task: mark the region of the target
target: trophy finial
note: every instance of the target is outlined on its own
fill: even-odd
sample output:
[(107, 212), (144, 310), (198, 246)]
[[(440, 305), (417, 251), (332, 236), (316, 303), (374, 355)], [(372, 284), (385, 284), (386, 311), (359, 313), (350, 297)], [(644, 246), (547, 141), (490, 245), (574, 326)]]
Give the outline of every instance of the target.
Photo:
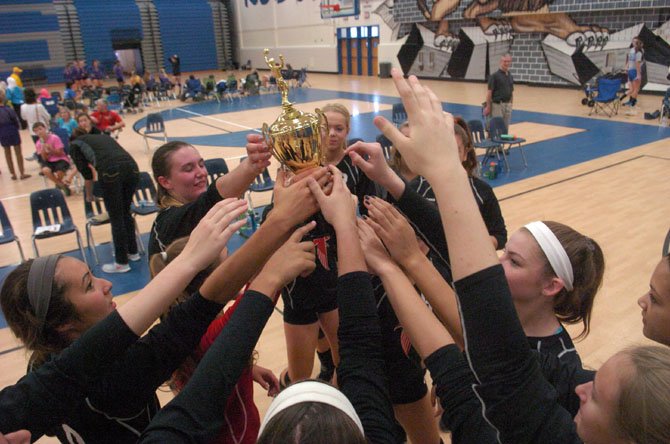
[(284, 68), (284, 60), (283, 55), (279, 54), (280, 63), (275, 62), (274, 58), (268, 58), (269, 53), (269, 49), (265, 47), (264, 52), (264, 56), (266, 63), (277, 80), (277, 87), (281, 94), (282, 100), (282, 106), (286, 107), (291, 105), (291, 102), (288, 101), (288, 92), (289, 88), (280, 71)]

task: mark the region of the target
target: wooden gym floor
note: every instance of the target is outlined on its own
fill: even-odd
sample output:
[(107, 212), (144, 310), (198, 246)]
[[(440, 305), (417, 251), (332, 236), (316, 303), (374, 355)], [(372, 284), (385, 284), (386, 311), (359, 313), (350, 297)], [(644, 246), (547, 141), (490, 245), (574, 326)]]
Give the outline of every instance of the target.
[[(651, 272), (660, 259), (662, 244), (669, 227), (670, 129), (658, 127), (658, 121), (644, 121), (642, 114), (659, 108), (660, 96), (640, 96), (638, 116), (587, 117), (588, 109), (580, 104), (583, 93), (579, 90), (546, 88), (517, 85), (515, 96), (512, 132), (528, 139), (526, 151), (530, 168), (524, 169), (517, 151), (513, 150), (510, 162), (512, 171), (489, 183), (494, 186), (510, 233), (531, 220), (555, 220), (569, 225), (596, 240), (604, 250), (607, 266), (603, 285), (595, 302), (591, 334), (576, 345), (585, 364), (596, 369), (610, 356), (627, 345), (643, 343), (641, 316), (636, 300), (648, 287)], [(141, 136), (133, 130), (133, 125), (149, 112), (164, 112), (168, 136), (172, 139), (184, 138), (194, 144), (205, 158), (225, 157), (232, 169), (243, 154), (243, 133), (274, 121), (279, 112), (277, 95), (191, 105), (176, 111), (183, 103), (178, 101), (164, 102), (142, 113), (123, 115), (127, 125), (118, 140), (136, 159), (142, 171), (149, 171), (150, 158)], [(354, 113), (351, 136), (372, 140), (377, 131), (369, 123), (376, 112), (390, 117), (391, 104), (398, 101), (391, 79), (317, 74), (309, 74), (310, 87), (291, 91), (291, 99), (304, 111), (336, 100), (348, 106)], [(6, 166), (0, 160), (0, 196), (28, 257), (33, 256), (30, 244), (31, 226), (28, 196), (31, 192), (45, 187), (35, 162), (26, 162), (26, 170), (34, 176), (26, 181), (11, 181)], [(442, 100), (447, 110), (463, 115), (468, 119), (477, 118), (486, 87), (482, 84), (439, 81), (426, 81)], [(274, 312), (258, 344), (259, 364), (278, 373), (287, 365), (281, 316)], [(12, 384), (26, 372), (26, 353), (6, 327), (0, 333), (0, 388)], [(41, 254), (76, 250), (74, 236), (63, 237), (39, 242)], [(85, 235), (82, 195), (73, 195), (66, 199), (76, 223)], [(4, 245), (0, 251), (0, 266), (16, 264), (19, 259), (15, 248)], [(132, 282), (130, 287), (141, 288), (147, 278), (145, 270), (113, 278)], [(271, 400), (256, 386), (256, 401), (262, 415)], [(33, 143), (25, 130), (22, 134), (24, 157), (33, 151)], [(112, 236), (108, 228), (95, 230), (97, 242), (109, 242)], [(139, 219), (141, 232), (148, 233), (153, 217)], [(254, 199), (255, 206), (269, 202), (269, 192)], [(117, 303), (122, 303), (136, 293), (130, 292), (117, 297)], [(158, 393), (163, 403), (172, 396), (162, 388)], [(48, 437), (38, 442), (57, 442)], [(162, 143), (152, 139), (152, 148)], [(580, 329), (568, 327), (577, 335)], [(98, 267), (93, 272), (103, 277)], [(123, 289), (126, 283), (114, 286)]]

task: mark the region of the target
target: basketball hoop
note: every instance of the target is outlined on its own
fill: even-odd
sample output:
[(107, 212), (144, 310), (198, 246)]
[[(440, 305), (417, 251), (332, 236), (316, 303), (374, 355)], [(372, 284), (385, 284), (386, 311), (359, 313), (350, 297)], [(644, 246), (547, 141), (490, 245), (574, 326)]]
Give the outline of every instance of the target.
[(340, 4), (322, 4), (320, 5), (322, 9), (327, 9), (325, 10), (331, 9), (335, 12), (339, 12), (340, 10)]

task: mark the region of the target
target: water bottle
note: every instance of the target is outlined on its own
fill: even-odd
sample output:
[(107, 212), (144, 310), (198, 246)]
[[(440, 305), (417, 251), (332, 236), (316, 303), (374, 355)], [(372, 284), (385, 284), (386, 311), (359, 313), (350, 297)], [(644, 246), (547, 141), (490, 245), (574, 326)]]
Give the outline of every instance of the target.
[(497, 168), (497, 164), (495, 161), (491, 161), (489, 165), (488, 178), (491, 179), (496, 179), (497, 177), (498, 170)]

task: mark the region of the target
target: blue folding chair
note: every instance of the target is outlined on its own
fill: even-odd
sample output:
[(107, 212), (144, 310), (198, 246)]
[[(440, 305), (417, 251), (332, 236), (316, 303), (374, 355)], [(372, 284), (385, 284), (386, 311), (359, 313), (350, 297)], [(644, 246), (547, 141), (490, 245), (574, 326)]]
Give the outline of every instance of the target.
[(210, 184), (214, 182), (221, 176), (228, 174), (229, 170), (225, 159), (221, 158), (206, 159), (204, 163), (208, 174), (208, 183)]
[(407, 114), (403, 104), (401, 103), (395, 103), (392, 108), (392, 122), (397, 126), (398, 126), (407, 120)]
[(469, 128), (471, 133), (473, 144), (476, 149), (484, 149), (485, 153), (482, 159), (481, 164), (482, 168), (486, 165), (489, 160), (495, 156), (499, 161), (501, 154), (504, 158), (506, 163), (505, 153), (501, 144), (495, 142), (490, 139), (486, 138), (485, 130), (482, 121), (478, 119), (474, 119), (467, 122)]
[(110, 111), (114, 111), (119, 113), (123, 113), (123, 102), (121, 94), (118, 92), (111, 92), (107, 99), (106, 98), (108, 108)]
[(86, 224), (85, 229), (88, 249), (91, 251), (96, 264), (97, 266), (99, 263), (95, 241), (93, 237), (92, 227), (102, 226), (110, 223), (109, 215), (108, 214), (102, 198), (102, 192), (100, 184), (96, 181), (93, 185), (93, 190), (94, 202), (89, 202), (84, 198), (84, 207), (86, 219)]
[(32, 242), (35, 256), (39, 258), (39, 253), (36, 240), (59, 236), (71, 233), (75, 233), (79, 249), (83, 259), (88, 265), (78, 228), (74, 224), (68, 207), (64, 197), (61, 191), (56, 189), (46, 189), (31, 193), (30, 199), (33, 227)]
[(162, 134), (163, 136), (164, 143), (167, 143), (168, 140), (163, 117), (160, 113), (152, 113), (147, 115), (146, 120), (146, 125), (143, 133), (142, 134), (144, 138), (145, 143), (147, 152), (152, 152), (148, 141), (148, 135), (158, 134)]
[(507, 158), (507, 154), (513, 146), (517, 146), (520, 150), (525, 168), (527, 166), (527, 162), (522, 144), (526, 142), (525, 139), (508, 135), (508, 130), (502, 117), (494, 117), (490, 120), (489, 127), (489, 133), (492, 141), (499, 144), (503, 147), (502, 152), (506, 169), (506, 171), (510, 171), (509, 164)]
[(20, 241), (14, 233), (12, 226), (5, 209), (2, 203), (0, 201), (0, 223), (2, 227), (2, 231), (0, 234), (0, 245), (2, 245), (13, 242), (17, 242), (16, 243), (18, 247), (21, 260), (21, 262), (25, 262), (25, 257), (23, 251)]
[(601, 111), (609, 117), (618, 114), (620, 103), (620, 97), (619, 93), (621, 88), (621, 80), (617, 79), (609, 79), (603, 77), (598, 80), (596, 96), (593, 99), (594, 105), (589, 113), (589, 115)]
[(52, 98), (41, 98), (40, 101), (47, 111), (48, 112), (52, 119), (59, 113), (58, 102), (56, 98), (50, 97)]

